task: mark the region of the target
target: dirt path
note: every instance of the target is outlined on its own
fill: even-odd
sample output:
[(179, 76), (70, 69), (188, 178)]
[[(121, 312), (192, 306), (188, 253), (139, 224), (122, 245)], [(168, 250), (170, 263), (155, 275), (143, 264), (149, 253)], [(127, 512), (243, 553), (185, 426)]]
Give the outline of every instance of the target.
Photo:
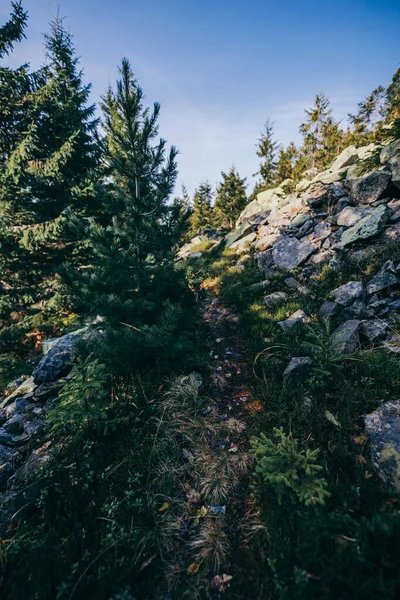
[[(249, 387), (251, 379), (251, 362), (246, 355), (246, 345), (241, 337), (239, 318), (228, 309), (217, 294), (214, 286), (208, 285), (205, 289), (205, 296), (201, 303), (201, 313), (205, 326), (211, 366), (211, 381), (208, 391), (209, 405), (203, 412), (205, 420), (210, 419), (217, 423), (217, 433), (209, 438), (208, 443), (211, 450), (204, 471), (204, 480), (215, 474), (221, 479), (219, 484), (221, 488), (220, 498), (217, 506), (208, 507), (209, 515), (213, 517), (213, 523), (206, 520), (198, 535), (199, 546), (213, 527), (220, 537), (220, 554), (214, 550), (214, 555), (210, 554), (208, 580), (211, 598), (220, 598), (222, 593), (227, 592), (229, 597), (235, 597), (235, 573), (248, 549), (252, 535), (263, 529), (258, 517), (258, 512), (250, 499), (248, 488), (251, 465), (249, 450), (249, 440), (252, 418), (261, 407), (260, 403), (253, 400)], [(207, 553), (207, 548), (203, 546), (203, 551)]]

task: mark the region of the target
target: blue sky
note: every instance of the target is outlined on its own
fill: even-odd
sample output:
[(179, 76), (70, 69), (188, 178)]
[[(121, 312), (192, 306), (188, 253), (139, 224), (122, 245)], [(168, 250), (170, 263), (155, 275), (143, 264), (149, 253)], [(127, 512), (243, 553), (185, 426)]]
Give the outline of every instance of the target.
[[(276, 136), (285, 145), (292, 139), (299, 141), (298, 127), (316, 92), (321, 89), (330, 97), (336, 117), (342, 119), (378, 84), (386, 85), (400, 63), (399, 31), (400, 25), (400, 0), (112, 0), (22, 0), (30, 16), (26, 40), (16, 50), (11, 60), (13, 64), (28, 60), (35, 67), (42, 62), (42, 36), (60, 4), (60, 16), (66, 16), (65, 24), (74, 35), (74, 42), (87, 79), (93, 83), (93, 100), (97, 101), (110, 83), (114, 83), (122, 55), (129, 58), (149, 103), (157, 100), (161, 103), (160, 134), (179, 149), (180, 182), (184, 182), (192, 193), (199, 181), (208, 178), (213, 185), (219, 180), (221, 170), (227, 170), (233, 162), (252, 186), (259, 161), (255, 154), (255, 144), (267, 116), (274, 120)], [(8, 0), (0, 0), (0, 22), (7, 20), (10, 8)]]

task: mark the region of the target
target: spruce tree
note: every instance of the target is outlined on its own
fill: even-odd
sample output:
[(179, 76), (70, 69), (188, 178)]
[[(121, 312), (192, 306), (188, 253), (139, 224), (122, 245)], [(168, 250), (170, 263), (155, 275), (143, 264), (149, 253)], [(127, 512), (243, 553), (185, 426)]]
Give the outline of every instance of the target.
[(343, 133), (332, 117), (332, 110), (328, 99), (323, 92), (319, 92), (315, 98), (314, 106), (310, 110), (306, 110), (307, 120), (300, 127), (300, 132), (303, 136), (303, 152), (307, 157), (309, 169), (310, 167), (313, 173), (328, 166), (340, 149), (343, 137)]
[(369, 94), (364, 101), (358, 103), (358, 110), (355, 115), (351, 114), (348, 115), (350, 123), (352, 127), (352, 140), (359, 145), (373, 141), (375, 141), (379, 135), (377, 130), (381, 117), (383, 103), (385, 95), (385, 89), (381, 86), (379, 86)]
[(155, 103), (152, 110), (143, 106), (143, 92), (133, 74), (129, 61), (123, 58), (116, 90), (109, 89), (102, 103), (106, 175), (102, 192), (103, 213), (100, 219), (90, 218), (86, 223), (75, 218), (71, 218), (71, 227), (80, 229), (86, 239), (89, 252), (89, 266), (82, 270), (71, 265), (65, 269), (64, 280), (67, 292), (71, 296), (75, 309), (87, 316), (101, 318), (104, 333), (101, 344), (94, 349), (103, 362), (108, 362), (111, 368), (131, 370), (144, 362), (150, 365), (157, 354), (162, 358), (174, 360), (175, 352), (184, 351), (177, 329), (182, 317), (182, 307), (177, 303), (185, 299), (185, 287), (174, 264), (174, 249), (180, 234), (177, 205), (168, 203), (177, 178), (176, 148), (172, 147), (167, 151), (166, 140), (158, 138), (158, 119), (161, 105)]
[(222, 172), (222, 180), (216, 191), (216, 198), (214, 210), (215, 214), (215, 225), (225, 229), (232, 229), (238, 217), (245, 207), (247, 203), (246, 190), (245, 182), (247, 178), (241, 179), (234, 166), (232, 166), (228, 173)]
[(270, 187), (276, 182), (277, 166), (277, 157), (278, 143), (274, 140), (273, 123), (268, 119), (265, 124), (264, 129), (258, 141), (256, 155), (261, 158), (261, 161), (259, 171), (254, 175), (261, 175), (263, 189)]
[(286, 179), (294, 179), (294, 171), (295, 167), (299, 154), (298, 150), (294, 142), (290, 142), (286, 149), (282, 146), (280, 147), (279, 152), (276, 169), (276, 180), (278, 184), (282, 183)]
[(191, 216), (191, 234), (195, 235), (203, 229), (212, 227), (214, 223), (214, 216), (212, 204), (213, 194), (211, 184), (207, 181), (201, 183), (195, 192), (193, 203), (193, 212)]
[(12, 135), (7, 132), (7, 124), (1, 123), (2, 137), (10, 146), (1, 145), (0, 206), (2, 225), (1, 239), (2, 297), (2, 330), (0, 334), (0, 350), (7, 347), (11, 338), (23, 340), (34, 329), (39, 334), (41, 330), (54, 326), (58, 310), (57, 297), (64, 306), (64, 301), (57, 293), (57, 275), (66, 257), (72, 259), (76, 254), (78, 240), (66, 230), (66, 216), (70, 208), (82, 214), (91, 211), (93, 206), (93, 189), (92, 176), (98, 161), (98, 146), (94, 139), (97, 122), (93, 117), (94, 107), (87, 104), (90, 87), (83, 84), (71, 37), (64, 29), (61, 21), (57, 19), (52, 25), (50, 34), (45, 37), (46, 66), (36, 73), (29, 73), (26, 65), (19, 72), (20, 86), (13, 97), (16, 107), (10, 120)]
[(392, 77), (392, 80), (386, 90), (385, 99), (385, 104), (383, 109), (383, 113), (386, 123), (391, 126), (388, 130), (389, 135), (395, 135), (396, 137), (400, 137), (400, 67)]

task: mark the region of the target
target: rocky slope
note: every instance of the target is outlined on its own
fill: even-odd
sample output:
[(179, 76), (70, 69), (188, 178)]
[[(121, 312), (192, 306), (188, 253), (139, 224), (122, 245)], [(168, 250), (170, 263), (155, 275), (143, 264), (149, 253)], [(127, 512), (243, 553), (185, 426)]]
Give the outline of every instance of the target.
[[(378, 255), (396, 246), (400, 240), (400, 139), (383, 146), (349, 147), (338, 156), (329, 169), (308, 180), (301, 181), (293, 192), (288, 192), (292, 182), (286, 181), (277, 188), (260, 193), (244, 210), (237, 221), (236, 229), (224, 238), (225, 246), (242, 255), (252, 254), (264, 276), (264, 280), (256, 285), (265, 292), (264, 301), (270, 308), (284, 303), (287, 297), (284, 290), (268, 294), (268, 287), (278, 274), (287, 273), (285, 284), (288, 290), (296, 288), (299, 294), (307, 294), (307, 281), (317, 279), (325, 269), (340, 271), (347, 260), (361, 261), (370, 255)], [(400, 354), (400, 337), (397, 333), (400, 313), (400, 265), (389, 258), (365, 281), (354, 279), (331, 291), (330, 296), (320, 306), (318, 318), (322, 323), (334, 317), (335, 328), (330, 337), (331, 348), (339, 355), (349, 354), (360, 348), (384, 347), (388, 352)], [(370, 446), (374, 461), (383, 479), (400, 493), (400, 441), (397, 433), (400, 426), (400, 400), (390, 400), (365, 418), (365, 425), (371, 441)], [(307, 377), (312, 361), (304, 357), (293, 357), (286, 369), (284, 379)], [(218, 244), (219, 233), (207, 231), (185, 247), (184, 255), (193, 258), (202, 254), (192, 252), (200, 242), (209, 239)], [(290, 329), (308, 321), (308, 317), (301, 309), (278, 324), (283, 329)]]

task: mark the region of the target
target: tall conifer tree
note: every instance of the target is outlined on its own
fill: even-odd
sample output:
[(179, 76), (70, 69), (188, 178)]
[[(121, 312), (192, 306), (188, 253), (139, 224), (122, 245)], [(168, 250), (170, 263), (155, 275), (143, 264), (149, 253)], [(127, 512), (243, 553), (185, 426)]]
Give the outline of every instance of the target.
[(211, 184), (207, 181), (200, 183), (200, 184), (194, 195), (193, 206), (193, 212), (191, 218), (191, 232), (194, 236), (202, 229), (213, 227), (214, 218), (212, 202), (213, 198), (213, 194)]
[(278, 144), (274, 139), (273, 124), (268, 118), (265, 124), (264, 129), (258, 141), (256, 154), (261, 159), (259, 171), (255, 175), (260, 175), (263, 181), (261, 181), (263, 189), (265, 189), (272, 186), (276, 181), (277, 158)]

